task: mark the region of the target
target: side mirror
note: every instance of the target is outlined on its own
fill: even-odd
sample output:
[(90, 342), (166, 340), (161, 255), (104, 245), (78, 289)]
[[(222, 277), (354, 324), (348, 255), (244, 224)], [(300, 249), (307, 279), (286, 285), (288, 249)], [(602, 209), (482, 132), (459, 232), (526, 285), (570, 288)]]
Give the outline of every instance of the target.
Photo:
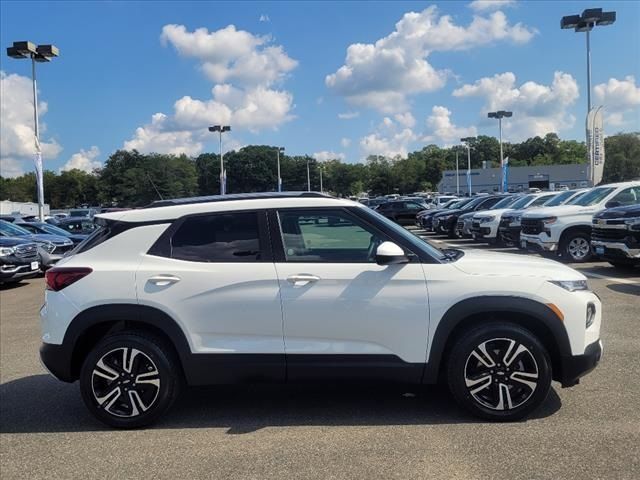
[(617, 201), (610, 201), (605, 204), (605, 208), (612, 208), (617, 207), (621, 205), (621, 203)]
[(408, 263), (409, 259), (402, 248), (393, 242), (386, 241), (379, 245), (376, 251), (376, 263), (380, 265), (390, 265)]

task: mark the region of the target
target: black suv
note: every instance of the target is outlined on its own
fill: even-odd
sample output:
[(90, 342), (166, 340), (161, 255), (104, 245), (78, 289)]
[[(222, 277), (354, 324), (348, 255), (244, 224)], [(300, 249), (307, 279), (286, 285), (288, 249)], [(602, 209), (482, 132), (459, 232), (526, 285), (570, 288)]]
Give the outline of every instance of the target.
[(16, 282), (36, 275), (39, 271), (40, 266), (38, 260), (38, 249), (37, 244), (23, 239), (12, 237), (4, 237), (0, 236), (0, 283)]
[(396, 200), (381, 204), (376, 210), (377, 212), (399, 224), (415, 224), (416, 216), (420, 211), (427, 209), (427, 204), (414, 200)]
[(594, 215), (592, 227), (591, 242), (594, 253), (618, 268), (629, 268), (640, 264), (640, 204), (611, 208)]
[(460, 208), (446, 211), (435, 215), (432, 220), (432, 224), (435, 232), (439, 234), (446, 235), (450, 238), (456, 238), (455, 231), (458, 219), (462, 215), (471, 212), (476, 212), (489, 209), (504, 197), (500, 195), (491, 195), (478, 197), (472, 200)]

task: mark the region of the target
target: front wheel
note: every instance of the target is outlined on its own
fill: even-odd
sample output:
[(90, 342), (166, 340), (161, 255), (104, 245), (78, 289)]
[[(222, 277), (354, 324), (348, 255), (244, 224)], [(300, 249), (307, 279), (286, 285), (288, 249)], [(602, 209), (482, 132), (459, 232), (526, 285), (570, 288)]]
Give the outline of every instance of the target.
[(86, 406), (95, 417), (107, 425), (118, 428), (136, 428), (151, 424), (160, 418), (170, 407), (178, 396), (181, 380), (178, 362), (171, 348), (160, 339), (143, 332), (122, 332), (107, 336), (90, 352), (83, 364), (80, 375), (80, 386), (82, 397)]
[(583, 232), (569, 233), (563, 240), (560, 247), (562, 257), (566, 260), (577, 263), (589, 261), (593, 256), (590, 241), (590, 234)]
[(447, 378), (451, 394), (461, 406), (476, 416), (493, 421), (515, 421), (527, 416), (544, 402), (550, 389), (552, 375), (550, 359), (548, 353), (537, 337), (527, 330), (514, 324), (501, 322), (483, 325), (468, 332), (459, 338), (455, 343), (448, 358)]

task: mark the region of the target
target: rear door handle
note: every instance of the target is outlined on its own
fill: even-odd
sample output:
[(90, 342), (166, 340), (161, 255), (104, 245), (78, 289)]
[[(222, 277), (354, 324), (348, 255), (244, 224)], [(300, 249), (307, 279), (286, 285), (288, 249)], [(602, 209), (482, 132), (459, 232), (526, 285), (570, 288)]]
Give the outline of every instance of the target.
[(310, 283), (314, 283), (320, 280), (320, 277), (314, 275), (308, 274), (299, 274), (295, 275), (287, 276), (287, 281), (293, 285), (305, 285)]
[(181, 280), (180, 277), (168, 274), (162, 274), (150, 278), (148, 281), (158, 286), (165, 286), (179, 282)]

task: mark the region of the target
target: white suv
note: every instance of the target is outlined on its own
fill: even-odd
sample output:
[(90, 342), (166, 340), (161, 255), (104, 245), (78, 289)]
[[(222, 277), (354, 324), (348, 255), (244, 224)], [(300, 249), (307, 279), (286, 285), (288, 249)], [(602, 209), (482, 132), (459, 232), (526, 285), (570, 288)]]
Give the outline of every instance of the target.
[(521, 222), (521, 247), (559, 253), (564, 259), (575, 262), (584, 262), (590, 260), (592, 256), (590, 241), (593, 216), (607, 208), (640, 203), (640, 181), (610, 184), (597, 187), (571, 201), (566, 205), (540, 208), (523, 214)]
[(440, 250), (360, 204), (312, 193), (234, 195), (156, 202), (153, 207), (97, 216), (101, 227), (47, 275), (46, 299), (41, 311), (42, 335), (41, 361), (54, 376), (69, 383), (79, 379), (82, 396), (91, 413), (108, 425), (130, 429), (156, 421), (173, 404), (181, 385), (229, 384), (239, 382), (288, 382), (332, 380), (429, 384), (445, 379), (456, 400), (475, 415), (494, 420), (513, 420), (526, 416), (544, 401), (553, 379), (571, 387), (600, 361), (601, 302), (588, 288), (583, 274), (551, 260), (476, 251)]

